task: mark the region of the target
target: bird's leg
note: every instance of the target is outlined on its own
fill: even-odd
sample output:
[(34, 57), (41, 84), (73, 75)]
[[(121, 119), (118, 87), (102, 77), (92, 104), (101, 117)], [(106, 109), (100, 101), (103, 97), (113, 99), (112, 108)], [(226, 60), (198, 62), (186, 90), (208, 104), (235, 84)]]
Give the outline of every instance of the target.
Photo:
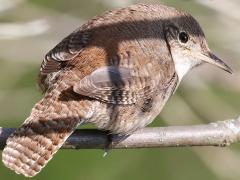
[(106, 131), (107, 135), (107, 141), (104, 148), (104, 152), (103, 157), (105, 157), (109, 154), (108, 153), (112, 146), (113, 146), (119, 143), (124, 140), (131, 135), (126, 134), (128, 135), (118, 134), (113, 134), (109, 131)]
[(113, 140), (113, 133), (112, 135), (110, 131), (106, 131), (107, 140), (104, 148), (104, 152), (103, 157), (106, 157), (107, 156), (112, 144)]

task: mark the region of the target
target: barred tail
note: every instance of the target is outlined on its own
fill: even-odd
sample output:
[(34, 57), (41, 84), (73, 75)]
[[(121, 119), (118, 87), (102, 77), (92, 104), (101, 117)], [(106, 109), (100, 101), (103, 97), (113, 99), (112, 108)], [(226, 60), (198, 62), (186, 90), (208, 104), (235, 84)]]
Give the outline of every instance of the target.
[(13, 170), (18, 174), (22, 174), (27, 177), (32, 177), (41, 171), (41, 170), (48, 162), (63, 144), (68, 137), (70, 136), (77, 126), (79, 122), (79, 120), (71, 118), (42, 119), (38, 117), (34, 119), (30, 116), (23, 124), (20, 128), (19, 128), (8, 138), (6, 146), (3, 151), (2, 156), (3, 163), (9, 168)]

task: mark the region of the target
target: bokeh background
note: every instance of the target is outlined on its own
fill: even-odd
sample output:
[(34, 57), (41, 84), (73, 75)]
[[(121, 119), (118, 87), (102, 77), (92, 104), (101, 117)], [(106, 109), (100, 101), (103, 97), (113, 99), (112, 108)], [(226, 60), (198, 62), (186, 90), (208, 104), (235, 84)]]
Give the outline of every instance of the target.
[[(37, 87), (36, 82), (40, 64), (44, 55), (63, 38), (91, 17), (102, 13), (106, 10), (125, 6), (142, 1), (130, 0), (25, 0), (0, 0), (0, 127), (18, 127), (28, 115), (32, 107), (42, 96)], [(177, 92), (166, 105), (163, 111), (150, 126), (186, 125), (205, 123), (237, 117), (240, 113), (240, 63), (239, 59), (240, 53), (240, 0), (235, 0), (161, 0), (144, 2), (158, 2), (188, 11), (199, 21), (205, 32), (208, 41), (212, 50), (221, 57), (234, 69), (234, 74), (230, 75), (212, 66), (204, 65), (192, 71), (184, 80)], [(73, 180), (123, 180), (130, 180), (134, 179), (143, 180), (149, 179), (184, 180), (190, 179), (201, 180), (240, 180), (240, 145), (234, 145), (226, 148), (208, 147), (202, 147), (123, 150), (112, 150), (105, 158), (102, 150), (61, 150), (38, 176), (32, 179), (37, 180), (48, 180), (53, 179), (62, 180), (66, 179)], [(0, 180), (21, 180), (25, 178), (16, 174), (4, 167), (1, 162), (0, 167)]]

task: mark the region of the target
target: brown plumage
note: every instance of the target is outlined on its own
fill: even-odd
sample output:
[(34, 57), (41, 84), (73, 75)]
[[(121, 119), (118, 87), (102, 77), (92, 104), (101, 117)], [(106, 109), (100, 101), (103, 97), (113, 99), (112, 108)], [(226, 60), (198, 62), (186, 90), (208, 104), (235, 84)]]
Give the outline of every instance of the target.
[(6, 166), (17, 172), (30, 177), (36, 175), (47, 163), (80, 123), (93, 123), (97, 128), (108, 130), (113, 133), (128, 134), (149, 124), (158, 115), (168, 99), (175, 90), (181, 78), (176, 70), (175, 51), (174, 47), (183, 48), (184, 53), (187, 48), (179, 46), (176, 34), (183, 30), (187, 32), (194, 43), (198, 45), (201, 51), (209, 50), (205, 41), (203, 32), (198, 24), (190, 15), (166, 6), (158, 5), (137, 4), (129, 7), (108, 12), (89, 21), (64, 39), (46, 55), (42, 63), (39, 78), (39, 84), (44, 92), (44, 98), (34, 106), (30, 115), (19, 129), (11, 135), (3, 152), (3, 161)]

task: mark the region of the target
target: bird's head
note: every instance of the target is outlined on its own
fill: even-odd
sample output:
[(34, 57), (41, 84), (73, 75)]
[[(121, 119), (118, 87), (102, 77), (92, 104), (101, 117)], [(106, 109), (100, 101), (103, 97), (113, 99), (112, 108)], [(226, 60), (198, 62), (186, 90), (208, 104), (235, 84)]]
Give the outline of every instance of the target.
[(200, 64), (205, 63), (209, 63), (214, 65), (232, 74), (231, 68), (219, 58), (212, 53), (209, 48), (207, 43), (203, 32), (200, 26), (196, 20), (190, 15), (179, 11), (178, 15), (170, 19), (169, 23), (165, 24), (164, 32), (166, 40), (174, 62), (176, 71), (178, 75), (179, 79), (180, 79), (192, 68)]

